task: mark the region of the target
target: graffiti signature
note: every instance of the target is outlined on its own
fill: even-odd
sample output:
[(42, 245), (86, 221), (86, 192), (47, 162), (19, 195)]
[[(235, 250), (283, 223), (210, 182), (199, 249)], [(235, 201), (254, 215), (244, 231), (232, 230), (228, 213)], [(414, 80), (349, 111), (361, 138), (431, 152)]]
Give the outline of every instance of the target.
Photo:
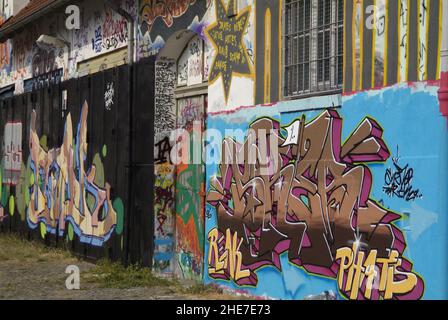
[(383, 190), (390, 198), (395, 196), (401, 199), (405, 199), (407, 201), (412, 201), (423, 197), (421, 193), (419, 189), (414, 189), (412, 185), (412, 181), (414, 176), (414, 170), (407, 165), (402, 167), (398, 164), (399, 160), (399, 156), (393, 159), (394, 169), (390, 168), (387, 169), (385, 175), (385, 184)]

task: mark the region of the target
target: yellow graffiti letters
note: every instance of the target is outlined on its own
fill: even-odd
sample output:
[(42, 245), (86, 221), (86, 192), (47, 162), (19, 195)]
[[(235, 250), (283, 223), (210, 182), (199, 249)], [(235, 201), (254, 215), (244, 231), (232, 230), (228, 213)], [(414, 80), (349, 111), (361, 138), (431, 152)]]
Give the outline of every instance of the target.
[(242, 254), (240, 251), (240, 247), (243, 239), (238, 237), (237, 231), (232, 234), (230, 229), (226, 230), (224, 250), (219, 250), (222, 248), (219, 243), (222, 243), (224, 236), (220, 236), (217, 228), (210, 230), (208, 235), (209, 245), (209, 252), (208, 256), (209, 268), (209, 273), (211, 276), (226, 275), (231, 279), (236, 281), (250, 277), (250, 270), (242, 270)]
[(383, 299), (392, 299), (411, 292), (415, 289), (418, 283), (418, 278), (414, 273), (401, 271), (402, 260), (397, 250), (391, 250), (388, 258), (378, 258), (378, 254), (377, 250), (371, 250), (368, 254), (360, 249), (358, 244), (354, 243), (352, 248), (346, 247), (338, 249), (335, 260), (340, 262), (338, 277), (338, 286), (341, 291), (348, 294), (351, 300), (358, 299), (360, 291), (365, 299), (372, 299), (372, 295), (375, 289)]

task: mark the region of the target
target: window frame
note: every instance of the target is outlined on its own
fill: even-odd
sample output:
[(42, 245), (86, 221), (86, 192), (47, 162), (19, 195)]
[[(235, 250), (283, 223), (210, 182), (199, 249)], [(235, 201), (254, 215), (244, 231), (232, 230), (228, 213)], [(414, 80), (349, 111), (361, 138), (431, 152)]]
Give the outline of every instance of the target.
[[(344, 0), (326, 0), (331, 2), (331, 20), (329, 24), (330, 32), (330, 54), (329, 59), (330, 71), (330, 80), (318, 82), (318, 34), (320, 30), (318, 23), (319, 7), (318, 9), (319, 0), (310, 0), (311, 4), (310, 26), (309, 31), (310, 40), (309, 49), (309, 86), (307, 90), (290, 93), (290, 86), (299, 84), (288, 78), (287, 72), (289, 67), (293, 67), (300, 64), (299, 62), (286, 64), (288, 60), (287, 54), (290, 49), (288, 46), (288, 37), (296, 33), (299, 34), (303, 31), (288, 29), (288, 23), (292, 24), (295, 20), (288, 18), (289, 13), (287, 7), (292, 4), (299, 5), (299, 0), (291, 0), (289, 4), (284, 0), (282, 6), (283, 17), (281, 34), (283, 46), (282, 53), (282, 71), (282, 91), (281, 89), (282, 100), (293, 100), (305, 98), (342, 94), (343, 91), (344, 53), (345, 48), (343, 47), (344, 29), (345, 25), (344, 20)], [(342, 52), (338, 53), (338, 41), (342, 41)], [(338, 7), (339, 1), (342, 3), (341, 17), (340, 19)], [(342, 40), (338, 38), (340, 29), (342, 29), (341, 34)], [(338, 60), (342, 58), (340, 66), (338, 68)], [(292, 62), (292, 55), (290, 53)]]

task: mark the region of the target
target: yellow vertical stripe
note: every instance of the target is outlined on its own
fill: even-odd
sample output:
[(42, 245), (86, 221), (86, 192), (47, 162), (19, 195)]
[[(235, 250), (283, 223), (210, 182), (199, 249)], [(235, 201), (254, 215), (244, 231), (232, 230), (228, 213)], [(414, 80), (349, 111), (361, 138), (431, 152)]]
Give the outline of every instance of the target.
[(422, 19), (421, 16), (421, 1), (424, 1), (422, 0), (417, 0), (417, 4), (418, 8), (417, 13), (418, 20), (416, 21), (418, 22), (417, 39), (418, 52), (416, 68), (417, 70), (417, 80), (421, 80), (420, 77), (420, 70), (419, 70), (421, 59), (421, 24), (420, 19)]
[(347, 0), (343, 0), (343, 16), (344, 14), (343, 21), (343, 67), (342, 65), (343, 71), (343, 91), (345, 92), (346, 86), (345, 88), (346, 80), (346, 51), (345, 53), (346, 45), (346, 38), (347, 34), (346, 23), (346, 10), (347, 12), (346, 3)]
[(401, 9), (402, 11), (401, 4), (401, 0), (397, 0), (398, 2), (398, 29), (397, 27), (398, 33), (397, 40), (398, 44), (397, 57), (397, 82), (400, 83), (401, 81), (401, 63), (402, 65), (400, 48), (401, 46)]
[(406, 66), (405, 64), (406, 72), (406, 79), (403, 80), (407, 81), (409, 80), (409, 63), (410, 43), (410, 36), (409, 32), (410, 28), (409, 29), (410, 19), (410, 14), (411, 4), (411, 0), (407, 0), (407, 29), (406, 36), (407, 34), (406, 45), (406, 52), (407, 50), (406, 57)]
[(264, 50), (265, 50), (264, 73), (264, 103), (271, 103), (271, 44), (272, 46), (271, 39), (271, 21), (272, 21), (270, 8), (268, 8), (265, 13), (265, 17), (264, 21), (265, 25), (265, 46)]
[(356, 58), (356, 36), (357, 32), (355, 31), (356, 23), (357, 4), (355, 3), (354, 3), (352, 15), (352, 56), (353, 72), (352, 87), (352, 91), (356, 91), (356, 87), (357, 83), (356, 78), (357, 69)]

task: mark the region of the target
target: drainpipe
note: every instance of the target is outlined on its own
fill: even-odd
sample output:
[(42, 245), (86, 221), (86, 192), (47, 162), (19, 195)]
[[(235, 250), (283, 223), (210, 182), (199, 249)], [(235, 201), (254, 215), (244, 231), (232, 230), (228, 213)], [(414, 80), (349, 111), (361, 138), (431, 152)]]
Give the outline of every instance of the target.
[(441, 59), (441, 63), (440, 88), (438, 92), (439, 101), (440, 105), (440, 111), (444, 117), (448, 117), (448, 4), (443, 2), (443, 11), (442, 18), (443, 16), (442, 26), (442, 38)]

